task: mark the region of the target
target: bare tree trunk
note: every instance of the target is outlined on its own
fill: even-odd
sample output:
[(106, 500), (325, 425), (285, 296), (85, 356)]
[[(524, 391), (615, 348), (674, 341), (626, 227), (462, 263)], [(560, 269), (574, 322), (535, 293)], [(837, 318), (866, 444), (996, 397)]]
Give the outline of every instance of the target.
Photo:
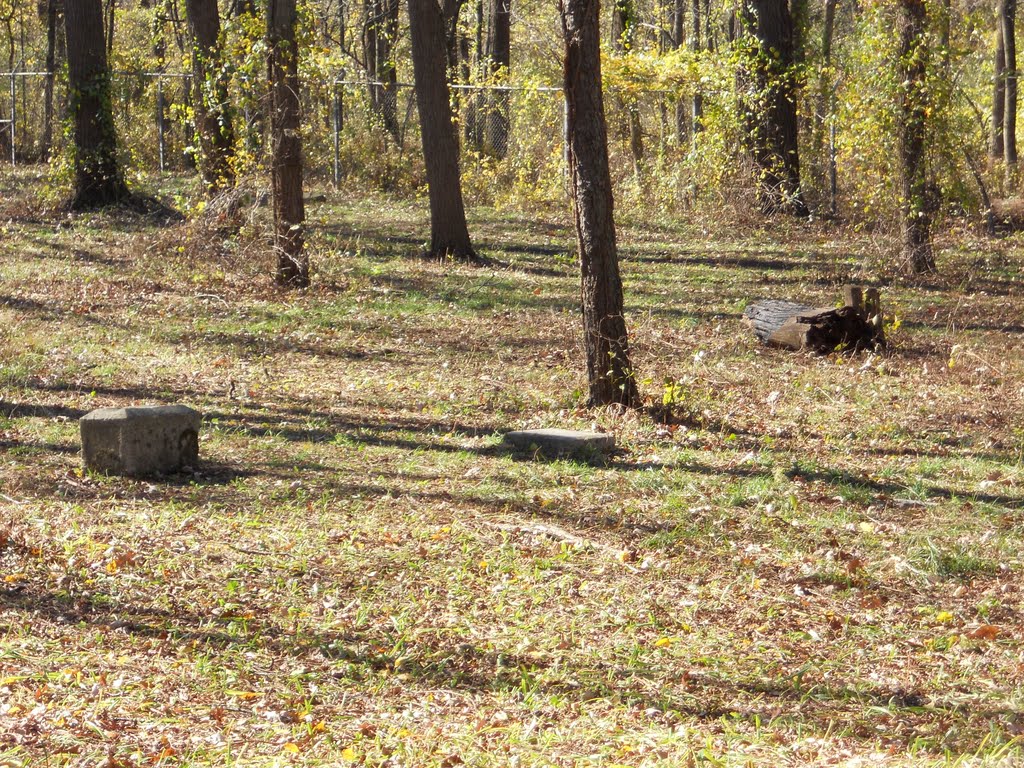
[(750, 0), (748, 15), (750, 30), (757, 42), (757, 51), (749, 62), (748, 87), (755, 91), (747, 97), (747, 130), (752, 156), (758, 171), (758, 196), (761, 209), (766, 213), (787, 212), (800, 216), (807, 215), (808, 211), (801, 194), (799, 157), (798, 153), (797, 88), (793, 71), (794, 59), (794, 27), (788, 0)]
[(363, 35), (364, 56), (368, 76), (372, 82), (369, 88), (371, 107), (389, 134), (397, 141), (400, 136), (400, 128), (397, 116), (397, 72), (393, 52), (398, 33), (399, 15), (399, 0), (364, 0), (365, 17)]
[(632, 0), (613, 0), (611, 20), (611, 42), (613, 49), (620, 51), (627, 50), (632, 47), (633, 27), (633, 16), (635, 11)]
[[(511, 0), (494, 0), (489, 46), (489, 62), (493, 82), (507, 82), (510, 62)], [(494, 157), (503, 158), (507, 155), (510, 125), (509, 116), (510, 97), (508, 91), (495, 91), (486, 118), (486, 147)]]
[(71, 203), (73, 210), (99, 207), (124, 200), (129, 194), (117, 156), (117, 139), (111, 107), (110, 78), (104, 41), (103, 14), (100, 0), (66, 0), (65, 9), (69, 88), (70, 101), (69, 110), (74, 125), (75, 161), (75, 188)]
[(952, 4), (951, 0), (941, 0), (941, 14), (939, 26), (939, 39), (941, 62), (941, 68), (945, 76), (949, 77), (951, 62), (951, 40), (953, 16)]
[[(446, 68), (446, 81), (450, 86), (452, 79), (456, 76), (460, 65), (459, 36), (459, 17), (466, 0), (440, 0), (440, 8), (442, 19), (444, 49)], [(460, 142), (460, 136), (458, 131), (455, 127), (456, 117), (461, 111), (461, 90), (449, 88), (450, 112), (452, 116), (453, 132), (457, 149)]]
[[(611, 37), (612, 49), (618, 54), (623, 54), (631, 50), (635, 36), (636, 12), (634, 0), (615, 0), (612, 16)], [(642, 128), (638, 106), (634, 103), (630, 103), (624, 98), (619, 96), (614, 99), (619, 111), (625, 113), (625, 131), (627, 132), (634, 173), (638, 178), (643, 175), (644, 150)]]
[[(692, 26), (690, 44), (692, 52), (697, 53), (701, 50), (701, 0), (692, 0), (691, 19)], [(698, 83), (695, 88), (692, 105), (692, 126), (694, 141), (696, 141), (697, 136), (703, 129), (703, 97)]]
[(704, 27), (704, 50), (711, 51), (717, 50), (717, 40), (715, 34), (715, 26), (713, 23), (711, 9), (711, 0), (703, 0), (702, 7), (703, 5), (702, 16)]
[(458, 22), (461, 9), (466, 0), (441, 0), (440, 7), (443, 21), (444, 45), (447, 69), (452, 72), (456, 71), (459, 63), (458, 36)]
[(228, 98), (228, 83), (221, 59), (220, 22), (217, 0), (186, 0), (186, 13), (192, 41), (193, 105), (199, 137), (200, 153), (200, 166), (207, 193), (211, 195), (234, 184), (235, 172), (233, 167), (234, 147), (234, 134)]
[(277, 254), (276, 280), (279, 285), (290, 287), (303, 287), (309, 285), (309, 260), (304, 251), (304, 220), (303, 174), (298, 69), (298, 55), (295, 30), (296, 20), (296, 0), (268, 0), (267, 31), (271, 104), (272, 172), (275, 231), (275, 250)]
[[(686, 0), (674, 0), (672, 13), (673, 47), (677, 49), (683, 48), (686, 42), (686, 26), (685, 22)], [(689, 141), (688, 128), (688, 109), (685, 100), (681, 99), (676, 103), (675, 113), (676, 140), (680, 145), (684, 145)]]
[(639, 395), (629, 353), (627, 330), (623, 313), (623, 291), (619, 273), (613, 209), (613, 197), (607, 151), (607, 135), (601, 82), (599, 10), (598, 0), (560, 0), (559, 6), (565, 46), (564, 71), (564, 88), (567, 110), (567, 142), (582, 281), (581, 295), (590, 405), (595, 406), (618, 403), (631, 407), (639, 406)]
[(897, 30), (899, 35), (898, 62), (898, 79), (901, 84), (897, 125), (900, 168), (902, 246), (904, 265), (909, 272), (920, 273), (936, 270), (930, 232), (930, 212), (927, 199), (925, 158), (928, 100), (926, 89), (926, 80), (928, 56), (926, 7), (924, 0), (898, 0)]
[[(467, 102), (462, 110), (463, 128), (463, 139), (467, 146), (475, 151), (483, 151), (486, 125), (487, 91), (483, 87), (467, 92), (466, 97)], [(484, 0), (474, 0), (474, 15), (475, 29), (474, 36), (475, 56), (471, 62), (467, 55), (467, 62), (469, 69), (466, 79), (467, 83), (474, 80), (473, 73), (480, 79), (489, 69), (489, 59), (490, 35), (487, 30)], [(493, 13), (488, 5), (486, 15), (486, 19), (493, 19)], [(502, 0), (490, 0), (491, 4)]]
[[(242, 127), (236, 129), (236, 142), (238, 130), (242, 132), (245, 144), (252, 157), (258, 161), (262, 159), (264, 153), (266, 134), (266, 111), (268, 107), (269, 94), (255, 89), (255, 93), (250, 94), (245, 102)], [(253, 17), (251, 21), (244, 22), (241, 27), (250, 46), (258, 41), (254, 36), (256, 28), (256, 16), (259, 11), (255, 0), (234, 0), (230, 14), (230, 18), (240, 19), (246, 16)], [(237, 120), (238, 114), (237, 109), (233, 115)], [(341, 50), (345, 50), (343, 41)], [(342, 3), (342, 14), (345, 7)]]
[(993, 113), (991, 129), (990, 156), (993, 160), (1002, 160), (1004, 155), (1003, 127), (1005, 111), (1005, 51), (1003, 37), (1003, 29), (1001, 12), (1003, 3), (999, 3), (999, 13), (997, 13), (996, 34), (996, 42), (993, 71)]
[(44, 161), (50, 158), (53, 142), (54, 104), (54, 82), (56, 70), (56, 50), (58, 19), (58, 0), (47, 0), (47, 46), (45, 64), (46, 78), (44, 82), (44, 118), (43, 133), (41, 145), (41, 156)]
[(830, 158), (826, 157), (825, 142), (829, 129), (828, 122), (832, 112), (833, 100), (833, 74), (831, 70), (833, 41), (837, 0), (825, 0), (825, 10), (822, 41), (821, 73), (818, 79), (812, 127), (812, 163), (814, 180), (825, 187), (826, 170), (830, 164)]
[(410, 30), (417, 106), (420, 118), (422, 143), (425, 161), (431, 212), (431, 236), (430, 255), (437, 258), (451, 258), (475, 261), (477, 257), (470, 241), (461, 188), (458, 141), (453, 124), (449, 90), (446, 74), (445, 21), (442, 10), (435, 0), (409, 0)]
[(1017, 83), (1015, 33), (1015, 22), (1016, 0), (1000, 0), (1000, 17), (1005, 59), (1005, 103), (1003, 128), (1004, 158), (1007, 168), (1007, 182), (1012, 186), (1015, 182), (1017, 162), (1016, 126), (1017, 112)]
[(115, 16), (116, 0), (108, 0), (107, 7), (107, 16), (106, 20), (107, 24), (106, 42), (108, 58), (111, 54), (113, 49), (115, 26)]

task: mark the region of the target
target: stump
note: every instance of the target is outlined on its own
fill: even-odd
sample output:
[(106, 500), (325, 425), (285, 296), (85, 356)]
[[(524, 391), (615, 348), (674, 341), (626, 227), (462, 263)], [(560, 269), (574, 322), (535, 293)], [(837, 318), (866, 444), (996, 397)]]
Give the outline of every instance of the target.
[(844, 302), (843, 306), (817, 308), (788, 301), (776, 300), (765, 300), (754, 303), (745, 310), (744, 317), (756, 336), (767, 344), (794, 350), (809, 350), (824, 354), (839, 349), (854, 349), (875, 348), (884, 344), (883, 319), (878, 289), (849, 285), (844, 287)]

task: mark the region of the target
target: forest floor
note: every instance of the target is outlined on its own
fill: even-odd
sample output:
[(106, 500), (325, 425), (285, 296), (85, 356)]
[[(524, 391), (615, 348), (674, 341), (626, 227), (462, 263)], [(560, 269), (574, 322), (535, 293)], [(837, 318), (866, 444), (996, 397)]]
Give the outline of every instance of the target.
[[(785, 221), (731, 235), (682, 222), (623, 221), (621, 238), (628, 316), (641, 388), (655, 406), (671, 400), (672, 424), (638, 413), (585, 409), (573, 237), (565, 217), (472, 210), (471, 228), (491, 264), (480, 268), (426, 262), (415, 255), (428, 230), (424, 203), (334, 193), (310, 207), (314, 288), (294, 295), (272, 288), (261, 242), (124, 213), (48, 214), (31, 202), (42, 181), (26, 171), (0, 182), (0, 766), (366, 766), (1019, 765), (1024, 758), (1024, 338), (1021, 241), (950, 233), (941, 240), (939, 276), (912, 283), (891, 277), (879, 240)], [(200, 466), (188, 474), (146, 482), (82, 473), (77, 418), (95, 407), (178, 401), (205, 413)], [(886, 352), (813, 356), (762, 348), (740, 322), (745, 303), (762, 295), (830, 305), (849, 280), (880, 284), (891, 322)], [(535, 461), (503, 450), (500, 435), (513, 427), (594, 426), (615, 432), (621, 448), (603, 464)]]

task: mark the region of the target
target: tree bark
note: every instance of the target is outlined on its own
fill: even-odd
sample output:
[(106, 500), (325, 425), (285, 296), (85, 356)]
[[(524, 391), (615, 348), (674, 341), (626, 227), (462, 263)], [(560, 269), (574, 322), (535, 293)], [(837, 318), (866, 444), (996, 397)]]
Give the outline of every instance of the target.
[(931, 241), (929, 204), (927, 200), (925, 156), (928, 101), (926, 89), (926, 80), (928, 56), (926, 7), (924, 0), (897, 0), (897, 29), (899, 37), (898, 58), (898, 80), (901, 84), (898, 108), (897, 131), (901, 195), (902, 255), (905, 269), (913, 274), (936, 270)]
[(217, 0), (186, 0), (185, 4), (192, 45), (193, 105), (200, 146), (200, 167), (208, 196), (234, 184), (235, 172), (233, 167), (234, 145), (234, 134), (228, 98), (228, 79), (222, 63), (220, 33), (220, 21)]
[(110, 78), (104, 41), (103, 12), (100, 0), (66, 0), (65, 10), (69, 90), (69, 112), (74, 125), (75, 159), (75, 188), (71, 203), (73, 209), (84, 209), (104, 206), (124, 200), (129, 194), (117, 156), (117, 138), (112, 114)]
[(786, 212), (801, 216), (808, 214), (800, 188), (800, 170), (798, 149), (797, 86), (793, 69), (795, 61), (794, 40), (795, 30), (788, 0), (748, 0), (747, 21), (756, 43), (756, 49), (750, 58), (747, 87), (755, 92), (748, 95), (746, 110), (748, 141), (758, 173), (758, 191), (759, 205), (764, 213)]
[(1000, 0), (1000, 22), (1003, 40), (1005, 61), (1005, 103), (1003, 129), (1003, 139), (1004, 143), (1003, 158), (1007, 167), (1007, 180), (1010, 185), (1014, 184), (1018, 159), (1016, 137), (1017, 105), (1017, 83), (1015, 33), (1015, 22), (1016, 0)]
[(581, 294), (590, 406), (618, 403), (630, 407), (639, 406), (639, 395), (630, 358), (627, 330), (623, 313), (623, 293), (618, 264), (613, 198), (607, 150), (607, 135), (601, 83), (599, 0), (560, 0), (559, 6), (565, 47), (564, 62), (564, 88), (567, 110), (567, 141), (575, 223), (581, 267)]
[(996, 24), (996, 42), (993, 71), (993, 113), (991, 130), (990, 157), (994, 160), (1002, 160), (1004, 155), (1003, 127), (1005, 111), (1005, 53), (1002, 28), (1002, 4), (1000, 1)]
[(289, 288), (309, 286), (309, 264), (304, 249), (304, 220), (303, 176), (298, 69), (298, 54), (295, 31), (296, 19), (296, 0), (268, 0), (267, 18), (268, 44), (268, 65), (270, 81), (272, 152), (272, 177), (275, 229), (275, 250), (277, 254), (276, 282)]

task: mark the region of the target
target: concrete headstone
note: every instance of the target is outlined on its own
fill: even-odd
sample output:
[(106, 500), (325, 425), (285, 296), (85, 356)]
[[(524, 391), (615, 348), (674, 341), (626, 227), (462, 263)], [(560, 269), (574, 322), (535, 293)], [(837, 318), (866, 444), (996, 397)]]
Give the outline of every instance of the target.
[(504, 438), (506, 443), (518, 450), (529, 451), (538, 451), (547, 458), (565, 457), (588, 458), (604, 454), (613, 449), (615, 445), (615, 438), (613, 434), (595, 432), (558, 429), (537, 429), (508, 432)]
[(86, 469), (122, 475), (139, 476), (171, 473), (196, 464), (198, 457), (198, 436), (202, 419), (201, 414), (186, 405), (160, 406), (98, 409), (86, 414), (80, 421), (83, 461)]

